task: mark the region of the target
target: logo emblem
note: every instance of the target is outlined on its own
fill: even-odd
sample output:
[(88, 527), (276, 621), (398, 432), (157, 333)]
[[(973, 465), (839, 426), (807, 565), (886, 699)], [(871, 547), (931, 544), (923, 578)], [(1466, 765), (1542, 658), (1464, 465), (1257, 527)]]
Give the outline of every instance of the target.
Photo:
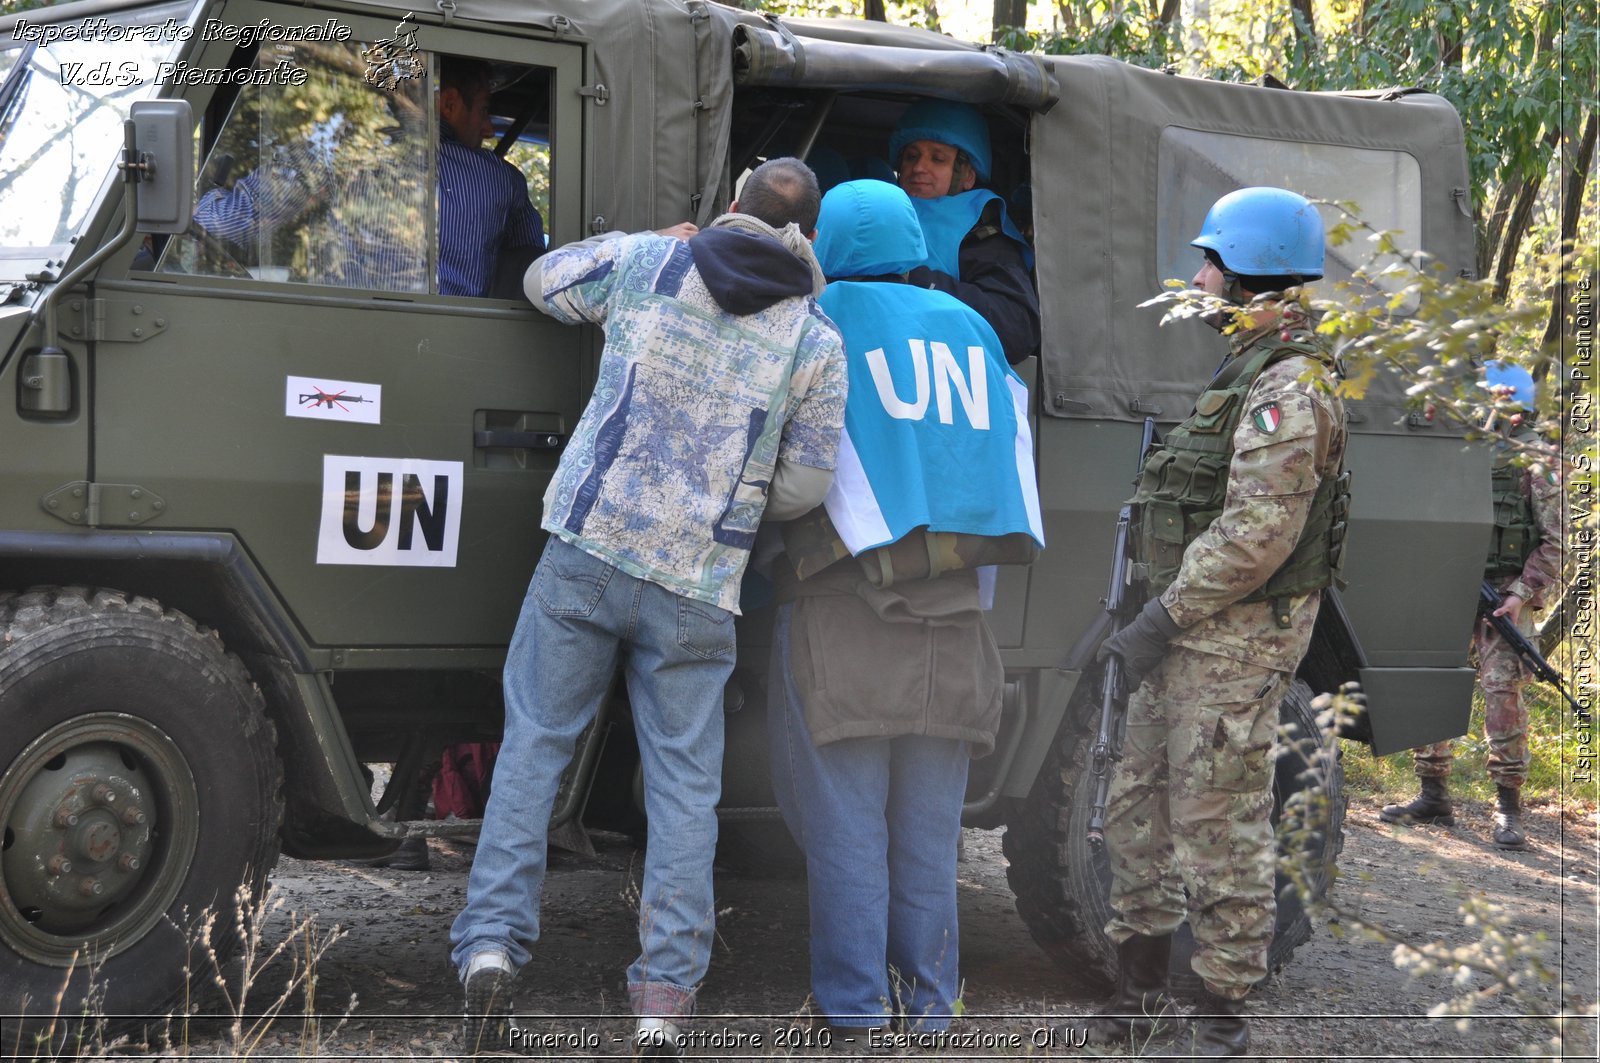
[(1269, 402), (1260, 405), (1253, 410), (1251, 415), (1254, 425), (1264, 433), (1271, 434), (1275, 432), (1281, 423), (1281, 415), (1277, 402)]
[(408, 12), (397, 26), (393, 38), (375, 41), (360, 50), (361, 59), (368, 65), (363, 77), (367, 83), (388, 91), (394, 90), (401, 81), (413, 80), (422, 76), (424, 65), (418, 54), (417, 27), (411, 23), (412, 13)]
[(430, 567), (455, 567), (458, 550), (464, 482), (464, 463), (456, 461), (337, 455), (323, 455), (324, 473), (316, 559), (318, 565), (364, 565)]
[(287, 376), (285, 390), (285, 415), (292, 417), (381, 425), (382, 386), (377, 384), (296, 376)]

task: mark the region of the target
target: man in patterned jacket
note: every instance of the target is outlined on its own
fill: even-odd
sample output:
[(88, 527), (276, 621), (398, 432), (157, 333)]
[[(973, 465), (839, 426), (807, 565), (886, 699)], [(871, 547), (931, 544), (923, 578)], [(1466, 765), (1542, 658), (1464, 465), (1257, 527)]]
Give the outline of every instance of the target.
[(844, 415), (846, 368), (839, 333), (815, 303), (824, 279), (809, 246), (821, 199), (812, 172), (793, 158), (768, 161), (749, 177), (731, 211), (685, 241), (668, 232), (594, 238), (547, 254), (530, 268), (524, 286), (533, 305), (561, 321), (602, 325), (606, 339), (597, 383), (545, 496), (543, 526), (551, 535), (528, 592), (504, 668), (506, 727), (464, 909), (452, 928), (453, 956), (466, 989), (466, 1051), (508, 1048), (509, 983), (536, 939), (549, 821), (557, 787), (581, 731), (595, 717), (619, 661), (623, 666), (644, 773), (648, 847), (639, 907), (641, 952), (627, 973), (639, 1055), (681, 1055), (679, 1024), (692, 1015), (714, 935), (712, 874), (723, 749), (723, 689), (733, 667), (740, 581), (761, 519), (794, 517), (818, 505), (829, 487)]
[(1241, 1056), (1249, 1046), (1242, 1001), (1265, 975), (1275, 919), (1271, 756), (1279, 708), (1310, 640), (1322, 589), (1336, 576), (1348, 499), (1341, 470), (1346, 438), (1342, 403), (1334, 392), (1333, 364), (1294, 305), (1271, 294), (1323, 275), (1324, 236), (1317, 209), (1301, 196), (1278, 188), (1245, 188), (1217, 200), (1194, 242), (1207, 259), (1192, 285), (1240, 306), (1231, 316), (1230, 357), (1201, 395), (1192, 414), (1150, 453), (1136, 491), (1136, 571), (1150, 596), (1137, 619), (1106, 641), (1101, 653), (1120, 655), (1131, 687), (1124, 755), (1110, 789), (1107, 816), (1115, 914), (1106, 931), (1119, 948), (1118, 994), (1091, 1023), (1091, 1036), (1101, 1042), (1142, 1041), (1166, 1027), (1171, 935), (1187, 917), (1197, 943), (1191, 965), (1204, 984), (1191, 1044), (1196, 1056)]

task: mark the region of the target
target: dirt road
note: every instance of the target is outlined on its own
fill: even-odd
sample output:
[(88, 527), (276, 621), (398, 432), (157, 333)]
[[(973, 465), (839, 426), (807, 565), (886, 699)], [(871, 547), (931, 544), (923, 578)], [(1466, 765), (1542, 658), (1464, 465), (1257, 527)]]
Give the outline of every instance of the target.
[[(1335, 902), (1345, 914), (1324, 927), (1252, 1001), (1253, 1049), (1265, 1059), (1509, 1059), (1549, 1038), (1549, 1025), (1532, 1016), (1592, 1007), (1596, 988), (1596, 818), (1535, 810), (1528, 853), (1499, 854), (1487, 844), (1488, 809), (1467, 807), (1457, 827), (1398, 830), (1378, 821), (1375, 808), (1356, 801), (1350, 810)], [(353, 995), (356, 1005), (341, 1027), (326, 1019), (316, 1039), (308, 1038), (299, 1019), (280, 1018), (255, 1047), (252, 1057), (453, 1058), (460, 993), (448, 960), (448, 928), (463, 901), (471, 848), (434, 841), (431, 872), (405, 872), (283, 860), (274, 881), (288, 907), (349, 931), (318, 963), (317, 1011), (340, 1012)], [(525, 1017), (531, 1058), (625, 1058), (629, 1021), (623, 971), (636, 951), (634, 901), (641, 856), (620, 838), (601, 838), (596, 859), (558, 855), (548, 882), (542, 942), (518, 984), (518, 1012)], [(1071, 1058), (1085, 1054), (1072, 1043), (1072, 1023), (1097, 1002), (1065, 993), (1055, 970), (1030, 939), (1006, 887), (999, 832), (969, 831), (960, 884), (966, 1044), (909, 1052), (946, 1058)], [(718, 875), (719, 940), (702, 994), (701, 1056), (804, 1057), (815, 1053), (794, 1030), (806, 1014), (807, 968), (805, 884)], [(1473, 894), (1503, 903), (1512, 933), (1542, 936), (1519, 947), (1554, 976), (1531, 987), (1533, 1012), (1477, 974), (1456, 985), (1444, 976), (1413, 977), (1393, 964), (1394, 946), (1350, 932), (1354, 918), (1380, 925), (1400, 940), (1467, 946), (1482, 940), (1481, 927), (1466, 926), (1456, 908)], [(222, 1024), (200, 1021), (176, 1055), (231, 1058)], [(1595, 1019), (1569, 1026), (1565, 1057), (1595, 1059)], [(1477, 1015), (1466, 1028), (1427, 1016), (1433, 1005), (1464, 994)], [(253, 1002), (262, 1003), (272, 972), (259, 981)]]

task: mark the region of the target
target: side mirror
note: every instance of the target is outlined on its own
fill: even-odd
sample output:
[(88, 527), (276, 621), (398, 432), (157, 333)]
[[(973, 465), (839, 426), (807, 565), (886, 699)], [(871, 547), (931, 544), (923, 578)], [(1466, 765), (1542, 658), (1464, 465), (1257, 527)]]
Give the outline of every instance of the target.
[(190, 223), (193, 210), (195, 175), (192, 110), (188, 101), (175, 99), (137, 101), (131, 105), (130, 119), (134, 127), (134, 144), (141, 175), (137, 179), (137, 231), (145, 233), (177, 234), (185, 231)]

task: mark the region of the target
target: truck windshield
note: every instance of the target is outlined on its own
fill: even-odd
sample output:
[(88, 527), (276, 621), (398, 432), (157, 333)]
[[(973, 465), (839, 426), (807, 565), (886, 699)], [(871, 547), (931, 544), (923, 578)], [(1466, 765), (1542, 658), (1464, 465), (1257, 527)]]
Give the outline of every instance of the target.
[(114, 169), (122, 141), (122, 125), (133, 102), (156, 95), (161, 65), (177, 47), (192, 2), (182, 2), (106, 13), (93, 19), (63, 20), (42, 8), (38, 23), (20, 17), (0, 42), (0, 280), (19, 280), (53, 260), (63, 259)]

